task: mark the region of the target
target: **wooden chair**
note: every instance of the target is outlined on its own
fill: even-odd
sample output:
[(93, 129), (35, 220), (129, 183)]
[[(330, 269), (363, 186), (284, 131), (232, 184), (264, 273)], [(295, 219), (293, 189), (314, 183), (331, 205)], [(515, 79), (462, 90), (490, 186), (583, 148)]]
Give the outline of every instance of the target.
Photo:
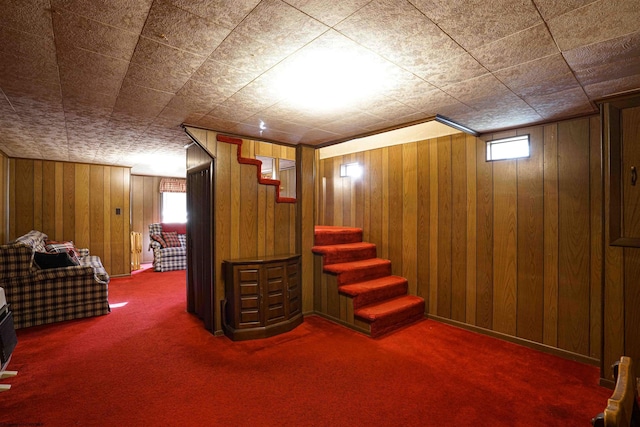
[(604, 412), (593, 418), (591, 422), (594, 427), (640, 427), (640, 410), (638, 404), (638, 395), (637, 380), (632, 360), (630, 357), (622, 356), (620, 361), (615, 363), (613, 367), (614, 376), (616, 383), (613, 394), (608, 400), (608, 404)]

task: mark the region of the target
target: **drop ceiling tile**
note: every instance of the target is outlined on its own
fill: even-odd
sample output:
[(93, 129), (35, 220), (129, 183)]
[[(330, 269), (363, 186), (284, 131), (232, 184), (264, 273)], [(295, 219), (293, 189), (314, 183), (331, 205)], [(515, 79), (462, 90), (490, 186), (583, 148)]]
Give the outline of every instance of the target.
[(185, 84), (177, 93), (176, 95), (187, 99), (199, 100), (200, 104), (209, 106), (207, 112), (217, 105), (221, 103), (236, 91), (234, 87), (226, 87), (190, 79)]
[(338, 2), (328, 2), (324, 0), (287, 0), (287, 3), (329, 26), (333, 26), (346, 18), (370, 2), (372, 0), (345, 0)]
[(610, 1), (601, 0), (589, 4), (585, 6), (554, 18), (548, 21), (549, 28), (561, 51), (565, 51), (615, 38), (638, 31), (638, 23), (640, 19), (640, 8), (637, 0), (619, 0), (613, 5)]
[(154, 123), (158, 123), (166, 127), (179, 126), (184, 123), (195, 123), (205, 115), (203, 114), (191, 114), (187, 112), (181, 110), (177, 110), (167, 107), (166, 106), (159, 115), (154, 121)]
[(480, 0), (462, 1), (440, 0), (410, 0), (410, 2), (435, 23), (454, 40), (467, 50), (471, 50), (514, 33), (541, 23), (541, 19), (535, 6), (530, 1), (510, 0), (496, 0), (490, 1)]
[(507, 87), (520, 96), (544, 95), (575, 88), (579, 85), (572, 72), (560, 54), (558, 54), (519, 65), (496, 72), (495, 76), (503, 82)]
[(600, 0), (566, 0), (562, 1), (552, 0), (533, 0), (544, 19), (548, 20), (556, 16), (564, 14), (578, 8)]
[(229, 65), (211, 59), (207, 59), (198, 69), (192, 77), (195, 80), (211, 84), (224, 86), (234, 90), (238, 90), (252, 81), (256, 77), (257, 73), (249, 70), (235, 68)]
[(185, 10), (195, 15), (212, 21), (229, 29), (235, 28), (245, 17), (250, 11), (256, 7), (260, 0), (236, 0), (232, 1), (224, 0), (171, 0), (175, 6)]
[(130, 60), (138, 40), (138, 33), (117, 29), (111, 26), (69, 12), (53, 13), (53, 23), (56, 36), (56, 44), (58, 51), (77, 48), (98, 53), (107, 56), (127, 61)]
[(0, 81), (10, 81), (18, 79), (23, 79), (30, 80), (34, 82), (41, 81), (48, 83), (58, 83), (60, 82), (57, 64), (46, 57), (26, 56), (15, 56), (11, 54), (0, 52)]
[(6, 27), (36, 35), (49, 37), (53, 37), (53, 30), (51, 24), (51, 16), (49, 0), (19, 0), (15, 1), (3, 1), (0, 5), (0, 27)]
[(88, 94), (95, 91), (109, 95), (113, 95), (117, 94), (127, 70), (128, 62), (126, 61), (108, 57), (89, 51), (78, 49), (59, 51), (59, 60), (60, 78), (63, 89), (67, 88), (70, 92)]
[(262, 0), (233, 31), (241, 35), (253, 38), (265, 44), (289, 45), (294, 50), (304, 45), (317, 37), (328, 29), (328, 27), (280, 0)]
[(282, 119), (269, 117), (263, 114), (257, 114), (243, 120), (242, 124), (250, 125), (254, 127), (278, 131), (290, 134), (299, 135), (306, 133), (311, 129), (310, 127)]
[(640, 87), (640, 71), (638, 73), (631, 75), (588, 85), (584, 87), (585, 91), (592, 100), (596, 100), (600, 98), (607, 97), (616, 94), (632, 91), (637, 91)]
[(122, 29), (137, 32), (139, 33), (142, 29), (153, 0), (121, 0), (117, 1), (109, 0), (51, 0), (51, 6), (54, 11), (54, 14), (58, 13), (62, 14), (67, 11), (97, 21)]
[(54, 39), (52, 37), (26, 33), (7, 27), (0, 26), (0, 52), (8, 54), (17, 58), (26, 57), (42, 60), (54, 65), (56, 64), (56, 51)]
[(355, 105), (358, 110), (365, 112), (380, 118), (383, 120), (391, 120), (397, 118), (405, 117), (416, 113), (416, 109), (396, 100), (383, 97), (377, 97), (370, 100), (364, 101)]
[(467, 52), (437, 64), (431, 64), (427, 67), (424, 75), (422, 76), (426, 81), (439, 88), (483, 75), (489, 71), (468, 53)]
[(304, 134), (301, 140), (301, 143), (312, 145), (316, 145), (320, 144), (325, 143), (339, 139), (339, 135), (319, 129), (315, 128)]
[(281, 45), (276, 45), (266, 44), (252, 38), (239, 34), (234, 31), (225, 40), (213, 53), (210, 57), (210, 59), (230, 66), (237, 70), (242, 70), (245, 74), (254, 78), (258, 76), (281, 61), (287, 56), (295, 51), (295, 48), (287, 44)]
[(224, 105), (226, 104), (221, 104), (208, 113), (207, 115), (210, 116), (225, 120), (237, 122), (239, 123), (255, 114), (255, 110), (251, 109), (246, 110), (242, 108), (230, 108)]
[(213, 21), (195, 15), (175, 6), (168, 0), (155, 0), (152, 6), (141, 35), (150, 39), (199, 55), (208, 56), (229, 34), (230, 30), (221, 26)]
[(526, 97), (525, 101), (541, 115), (545, 119), (551, 119), (559, 117), (567, 117), (577, 115), (595, 113), (597, 110), (589, 101), (583, 89), (578, 87), (551, 94), (541, 95), (534, 95)]
[(155, 71), (164, 75), (171, 76), (189, 77), (204, 63), (206, 57), (175, 48), (152, 40), (146, 37), (140, 37), (130, 62)]
[(491, 108), (487, 108), (481, 111), (477, 111), (451, 115), (449, 118), (480, 133), (484, 133), (511, 127), (515, 127), (542, 121), (542, 117), (532, 108), (523, 102), (512, 105), (510, 109), (506, 109), (502, 106)]
[[(596, 67), (606, 66), (615, 62), (625, 61), (627, 59), (640, 57), (640, 31), (628, 35), (589, 45), (563, 52), (563, 56), (571, 68), (576, 71), (589, 69)], [(612, 66), (611, 70), (615, 72), (617, 67)]]
[(222, 119), (209, 115), (205, 115), (193, 124), (197, 125), (196, 126), (217, 131), (232, 133), (235, 126), (239, 124), (238, 122)]
[(176, 93), (184, 86), (189, 79), (189, 75), (168, 72), (168, 74), (158, 68), (147, 68), (137, 64), (131, 63), (127, 71), (125, 79), (128, 80), (137, 85), (169, 93)]
[(559, 53), (558, 49), (545, 24), (539, 24), (490, 43), (472, 51), (472, 55), (485, 67), (491, 71), (496, 71), (540, 58)]
[(295, 135), (280, 131), (271, 129), (265, 129), (263, 130), (258, 127), (243, 123), (238, 123), (232, 130), (233, 133), (240, 135), (244, 135), (258, 139), (276, 141), (294, 144), (299, 142), (301, 138), (299, 135)]
[(368, 48), (395, 63), (418, 75), (427, 74), (430, 64), (441, 62), (453, 56), (463, 54), (464, 50), (421, 13), (405, 1), (399, 0), (375, 0), (336, 26), (337, 30), (357, 43)]
[(493, 74), (489, 74), (447, 86), (443, 88), (445, 92), (459, 101), (467, 104), (473, 100), (505, 96), (509, 94), (509, 89), (499, 80)]
[(628, 78), (637, 74), (640, 72), (640, 56), (634, 56), (616, 61), (612, 61), (608, 64), (604, 64), (581, 70), (575, 71), (575, 76), (583, 87), (591, 86), (597, 84), (605, 84), (610, 81)]

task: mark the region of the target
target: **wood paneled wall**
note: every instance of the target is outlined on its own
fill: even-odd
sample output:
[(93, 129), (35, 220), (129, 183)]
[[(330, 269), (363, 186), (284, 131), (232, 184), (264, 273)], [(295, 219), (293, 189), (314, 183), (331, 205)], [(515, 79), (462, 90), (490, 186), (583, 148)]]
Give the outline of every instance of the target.
[[(189, 132), (215, 159), (215, 261), (216, 276), (215, 309), (219, 310), (219, 302), (224, 299), (224, 279), (222, 273), (222, 261), (228, 259), (247, 258), (296, 253), (296, 203), (276, 203), (275, 186), (258, 184), (256, 166), (237, 163), (237, 145), (216, 141), (216, 132), (190, 128)], [(256, 148), (268, 144), (245, 139), (242, 146), (243, 157), (255, 158)], [(215, 331), (221, 331), (220, 316), (217, 316)], [(292, 148), (271, 144), (275, 150)], [(295, 158), (295, 148), (292, 156)]]
[(141, 232), (143, 241), (141, 262), (148, 263), (153, 262), (153, 252), (148, 250), (149, 246), (149, 224), (154, 223), (161, 222), (162, 218), (161, 207), (161, 196), (159, 192), (159, 185), (162, 177), (151, 176), (131, 175), (131, 231)]
[[(365, 240), (378, 244), (378, 256), (392, 260), (393, 273), (408, 278), (410, 293), (426, 298), (428, 315), (498, 335), (556, 349), (594, 363), (600, 358), (601, 347), (602, 261), (602, 161), (598, 116), (562, 122), (477, 138), (460, 134), (319, 160), (318, 207), (318, 224), (362, 227)], [(516, 134), (531, 134), (531, 157), (526, 159), (485, 162), (485, 139)], [(339, 165), (355, 161), (364, 165), (364, 175), (358, 180), (339, 177)]]
[(8, 231), (8, 214), (7, 203), (9, 191), (8, 187), (7, 174), (9, 167), (9, 158), (4, 153), (0, 152), (0, 226), (0, 245), (9, 242)]
[[(78, 248), (89, 248), (91, 254), (100, 256), (103, 264), (111, 276), (130, 274), (130, 168), (73, 163), (11, 158), (9, 162), (9, 241), (33, 229), (39, 230), (47, 234), (51, 240), (72, 240)], [(116, 216), (116, 208), (120, 208), (120, 214)]]

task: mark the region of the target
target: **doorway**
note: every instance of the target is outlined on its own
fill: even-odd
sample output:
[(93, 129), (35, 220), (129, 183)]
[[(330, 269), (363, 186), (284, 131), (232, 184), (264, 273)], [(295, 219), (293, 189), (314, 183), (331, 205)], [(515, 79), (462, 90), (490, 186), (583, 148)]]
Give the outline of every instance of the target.
[(213, 208), (214, 199), (213, 192), (214, 161), (210, 161), (187, 170), (187, 210), (188, 214), (187, 229), (187, 311), (195, 314), (203, 321), (205, 329), (213, 333), (215, 332), (214, 277), (213, 263), (214, 257), (213, 241), (214, 233)]

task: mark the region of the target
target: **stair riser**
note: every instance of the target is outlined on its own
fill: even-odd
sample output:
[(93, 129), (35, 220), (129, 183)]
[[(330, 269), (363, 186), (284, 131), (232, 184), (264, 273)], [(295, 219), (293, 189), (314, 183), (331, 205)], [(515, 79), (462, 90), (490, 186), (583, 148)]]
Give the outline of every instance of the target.
[(406, 282), (373, 290), (353, 297), (353, 305), (355, 309), (386, 300), (407, 294), (408, 284)]
[(372, 280), (391, 275), (391, 264), (383, 264), (363, 269), (355, 269), (344, 272), (338, 275), (338, 285), (340, 286), (365, 281)]
[(404, 310), (392, 313), (387, 316), (379, 317), (374, 321), (369, 323), (368, 319), (364, 319), (358, 316), (357, 311), (354, 316), (357, 320), (356, 324), (369, 324), (370, 334), (372, 337), (376, 337), (423, 319), (424, 317), (424, 304), (417, 304), (415, 305), (406, 307)]

